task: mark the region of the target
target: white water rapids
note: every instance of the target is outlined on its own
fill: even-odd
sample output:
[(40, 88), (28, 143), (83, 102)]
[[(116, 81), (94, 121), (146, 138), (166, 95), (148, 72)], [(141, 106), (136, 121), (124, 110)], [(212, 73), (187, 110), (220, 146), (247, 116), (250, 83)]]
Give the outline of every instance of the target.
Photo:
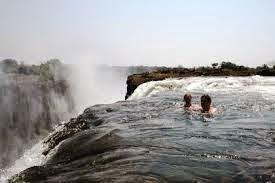
[[(254, 76), (250, 77), (192, 77), (180, 79), (169, 79), (161, 81), (154, 81), (142, 84), (135, 91), (127, 100), (137, 100), (141, 98), (148, 97), (155, 95), (155, 94), (168, 91), (179, 92), (183, 94), (187, 92), (200, 94), (203, 93), (215, 94), (218, 93), (223, 95), (240, 94), (244, 95), (247, 93), (256, 93), (261, 95), (265, 100), (269, 100), (271, 102), (275, 101), (275, 77), (269, 77)], [(47, 159), (41, 154), (43, 150), (41, 142), (25, 152), (23, 156), (19, 159), (11, 166), (4, 170), (0, 170), (0, 182), (4, 182), (11, 176), (29, 167), (43, 164), (43, 162)]]
[(15, 161), (13, 165), (10, 167), (4, 170), (1, 170), (0, 168), (0, 182), (6, 182), (8, 178), (15, 174), (16, 174), (23, 170), (32, 166), (36, 166), (40, 165), (44, 162), (46, 158), (42, 155), (42, 144), (43, 143), (39, 142), (30, 149), (25, 152), (22, 157)]
[(134, 100), (139, 99), (145, 97), (149, 97), (156, 94), (160, 92), (169, 91), (175, 91), (184, 93), (188, 92), (193, 93), (191, 92), (200, 93), (222, 93), (227, 94), (232, 93), (244, 93), (249, 92), (260, 93), (266, 99), (275, 100), (275, 77), (251, 76), (253, 77), (191, 77), (180, 79), (168, 79), (161, 81), (154, 81), (145, 83), (139, 86), (129, 98), (128, 100)]

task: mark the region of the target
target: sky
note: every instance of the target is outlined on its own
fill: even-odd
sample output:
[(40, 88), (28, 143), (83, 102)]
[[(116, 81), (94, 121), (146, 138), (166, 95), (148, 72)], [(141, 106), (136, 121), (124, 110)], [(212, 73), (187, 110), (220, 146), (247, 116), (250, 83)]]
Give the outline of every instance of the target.
[(0, 59), (11, 58), (29, 63), (41, 62), (53, 58), (57, 58), (66, 63), (79, 63), (90, 62), (98, 64), (125, 66), (133, 65), (184, 66), (196, 66), (209, 65), (214, 62), (229, 61), (239, 64), (250, 66), (261, 65), (275, 60), (275, 0), (269, 0), (150, 0), (23, 0), (0, 0)]

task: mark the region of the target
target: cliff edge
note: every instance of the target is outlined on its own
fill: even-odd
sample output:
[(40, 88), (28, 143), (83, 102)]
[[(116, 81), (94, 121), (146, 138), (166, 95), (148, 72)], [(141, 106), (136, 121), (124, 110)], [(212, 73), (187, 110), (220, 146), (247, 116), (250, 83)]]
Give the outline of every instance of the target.
[(275, 67), (271, 68), (266, 65), (260, 66), (253, 68), (243, 66), (239, 66), (233, 63), (229, 62), (223, 62), (220, 64), (216, 63), (212, 64), (212, 67), (187, 68), (183, 68), (179, 67), (177, 68), (171, 68), (161, 67), (156, 71), (152, 72), (148, 72), (137, 74), (135, 74), (128, 76), (126, 84), (127, 84), (127, 92), (125, 98), (126, 101), (139, 85), (151, 81), (156, 81), (163, 80), (169, 78), (195, 77), (200, 76), (251, 76), (255, 75), (266, 76), (275, 76)]

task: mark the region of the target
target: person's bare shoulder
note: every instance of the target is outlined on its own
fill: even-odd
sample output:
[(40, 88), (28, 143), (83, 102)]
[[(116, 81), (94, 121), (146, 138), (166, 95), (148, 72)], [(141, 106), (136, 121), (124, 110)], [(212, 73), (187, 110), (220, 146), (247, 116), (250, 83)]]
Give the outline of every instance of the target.
[(194, 104), (196, 105), (192, 105), (190, 108), (190, 110), (194, 111), (198, 111), (202, 110), (201, 106)]
[(217, 110), (217, 108), (211, 107), (209, 111), (209, 113), (213, 113), (212, 114), (216, 112)]

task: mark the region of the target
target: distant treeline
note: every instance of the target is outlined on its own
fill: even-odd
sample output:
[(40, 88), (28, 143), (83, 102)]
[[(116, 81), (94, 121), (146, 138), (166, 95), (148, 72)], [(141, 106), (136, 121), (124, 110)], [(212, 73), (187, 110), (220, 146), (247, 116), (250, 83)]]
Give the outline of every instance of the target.
[(65, 66), (60, 60), (56, 59), (52, 59), (46, 62), (39, 65), (28, 65), (22, 62), (20, 63), (13, 59), (5, 59), (0, 62), (0, 72), (11, 74), (15, 74), (32, 75), (37, 75), (42, 80), (54, 80), (61, 75), (64, 71)]
[[(275, 66), (271, 67), (265, 64), (261, 66), (255, 67), (257, 68), (252, 68), (240, 65), (237, 65), (231, 62), (223, 62), (219, 63), (214, 63), (209, 66), (205, 67), (201, 67), (185, 68), (181, 66), (173, 68), (163, 67), (152, 67), (155, 69), (152, 71), (142, 73), (138, 73), (128, 76), (127, 81), (127, 92), (125, 98), (126, 100), (130, 96), (139, 85), (151, 81), (157, 81), (169, 78), (195, 77), (198, 76), (251, 76), (255, 75), (268, 76), (275, 76)], [(140, 71), (143, 67), (142, 65), (140, 68), (132, 68), (136, 71)]]
[[(148, 73), (155, 72), (164, 74), (175, 73), (193, 76), (198, 76), (202, 75), (209, 76), (223, 76), (221, 75), (230, 76), (228, 75), (237, 76), (249, 76), (254, 75), (271, 76), (275, 76), (275, 65), (271, 67), (265, 64), (262, 65), (255, 68), (238, 65), (231, 62), (224, 62), (219, 63), (212, 63), (211, 66), (205, 66), (189, 68), (186, 68), (182, 66), (174, 67), (174, 68), (162, 66), (161, 67), (157, 66), (149, 67), (151, 66), (136, 66), (122, 67), (116, 66), (112, 68), (119, 70), (123, 70), (127, 67), (127, 72), (129, 75), (134, 74)], [(55, 79), (57, 75), (61, 75), (61, 73), (65, 71), (66, 65), (57, 59), (52, 59), (43, 63), (39, 65), (28, 65), (22, 62), (20, 63), (13, 59), (6, 59), (1, 61), (0, 62), (0, 72), (7, 73), (21, 74), (28, 75), (38, 75), (41, 79), (46, 80), (51, 79), (51, 80)], [(108, 66), (104, 66), (105, 68), (110, 67)]]
[(137, 66), (133, 66), (129, 67), (129, 71), (133, 71), (131, 73), (139, 74), (144, 73), (149, 73), (153, 72), (160, 73), (166, 74), (173, 73), (183, 74), (187, 76), (189, 75), (192, 76), (198, 76), (202, 75), (209, 76), (223, 76), (221, 75), (230, 76), (249, 76), (254, 75), (271, 76), (275, 76), (275, 66), (274, 64), (272, 68), (266, 64), (254, 68), (241, 65), (238, 65), (231, 62), (226, 62), (224, 61), (220, 63), (212, 63), (211, 66), (205, 66), (189, 68), (186, 68), (182, 66), (174, 67), (173, 68), (169, 67), (163, 67), (165, 66), (159, 67)]

